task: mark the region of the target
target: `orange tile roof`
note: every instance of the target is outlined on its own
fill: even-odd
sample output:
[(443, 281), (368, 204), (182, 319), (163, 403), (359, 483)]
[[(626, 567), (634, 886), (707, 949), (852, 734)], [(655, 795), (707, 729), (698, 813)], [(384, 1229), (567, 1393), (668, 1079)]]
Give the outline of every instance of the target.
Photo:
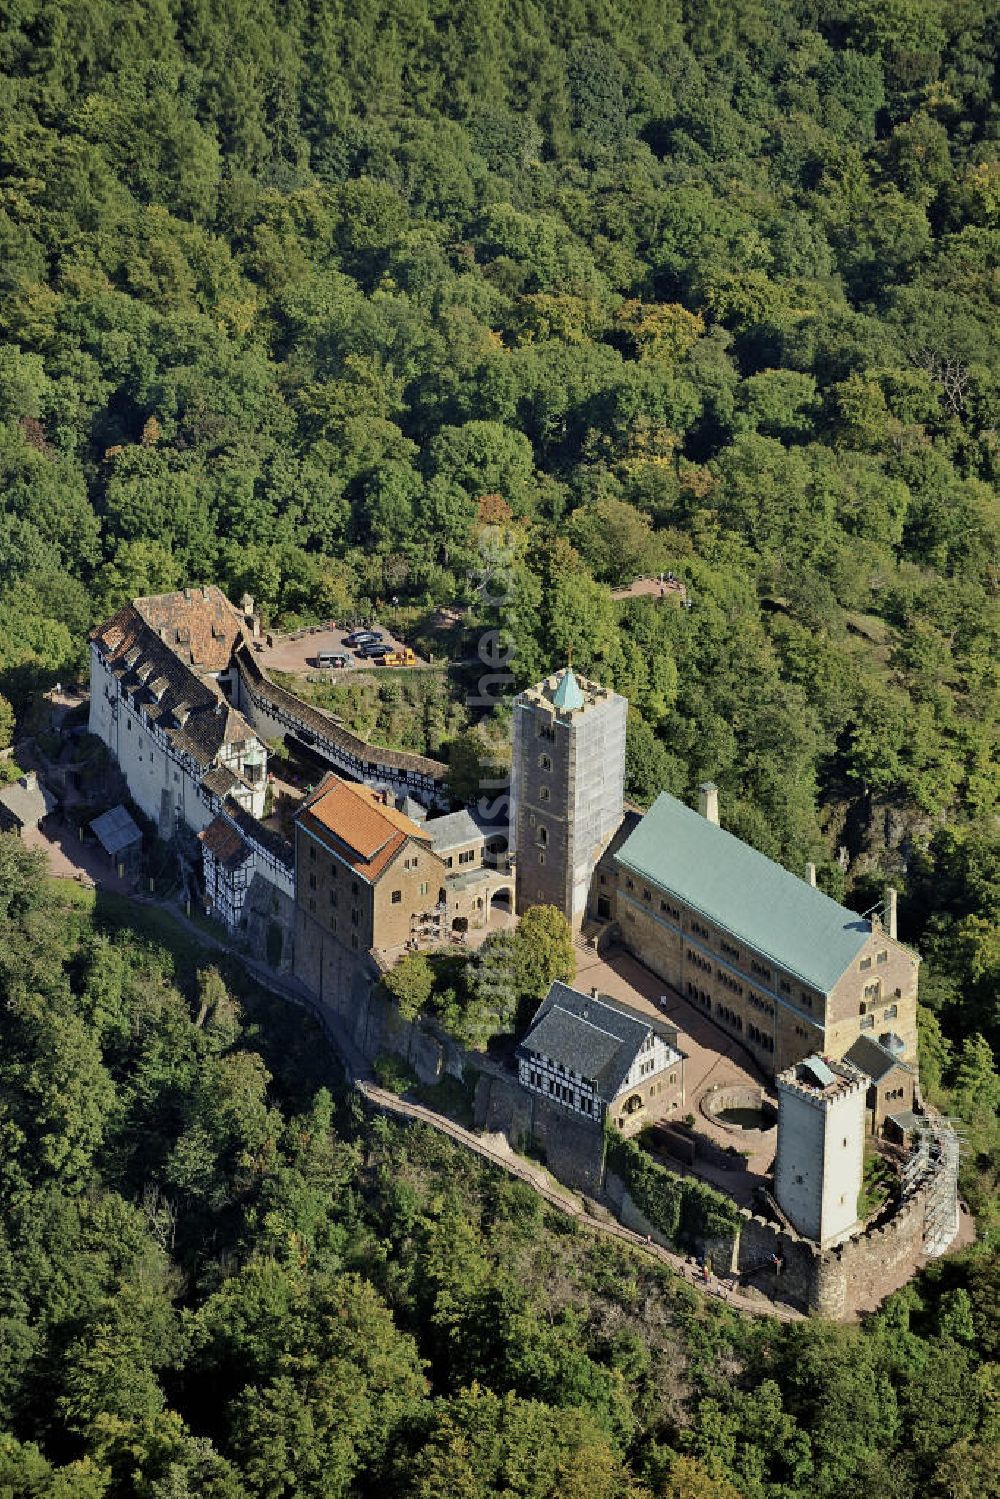
[(410, 838), (426, 844), (428, 840), (419, 826), (394, 808), (383, 805), (377, 793), (370, 788), (345, 781), (330, 774), (301, 806), (296, 818), (309, 832), (330, 835), (341, 848), (337, 850), (347, 863), (371, 881), (376, 880)]

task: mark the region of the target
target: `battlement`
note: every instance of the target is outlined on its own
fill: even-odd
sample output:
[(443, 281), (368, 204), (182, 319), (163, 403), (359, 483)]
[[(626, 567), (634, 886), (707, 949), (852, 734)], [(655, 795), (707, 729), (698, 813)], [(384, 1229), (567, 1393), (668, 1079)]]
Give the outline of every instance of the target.
[(799, 1096), (817, 1108), (827, 1109), (839, 1104), (853, 1095), (867, 1090), (869, 1079), (860, 1069), (845, 1060), (832, 1060), (815, 1056), (804, 1059), (775, 1077), (777, 1091)]
[(524, 690), (521, 698), (534, 709), (544, 711), (554, 718), (569, 721), (595, 707), (612, 701), (616, 696), (613, 690), (573, 673), (567, 685), (567, 671), (560, 671), (550, 676), (543, 681)]

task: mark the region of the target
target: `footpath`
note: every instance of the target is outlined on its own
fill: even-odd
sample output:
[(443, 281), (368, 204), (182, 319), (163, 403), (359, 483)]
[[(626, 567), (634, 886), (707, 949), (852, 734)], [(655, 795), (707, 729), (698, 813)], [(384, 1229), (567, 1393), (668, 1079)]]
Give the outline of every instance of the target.
[(482, 1136), (428, 1107), (378, 1085), (369, 1062), (353, 1040), (340, 1017), (320, 1001), (297, 979), (278, 975), (266, 965), (235, 951), (229, 944), (205, 932), (171, 902), (137, 895), (136, 904), (156, 906), (165, 911), (198, 943), (235, 959), (262, 988), (308, 1012), (319, 1023), (349, 1082), (374, 1110), (431, 1127), (533, 1188), (551, 1207), (565, 1214), (588, 1233), (613, 1238), (666, 1267), (694, 1288), (743, 1314), (770, 1317), (785, 1323), (804, 1320), (804, 1315), (790, 1307), (738, 1289), (733, 1280), (721, 1280), (713, 1274), (707, 1282), (701, 1267), (617, 1222), (607, 1210), (593, 1211), (582, 1197), (558, 1183), (544, 1167), (515, 1153), (503, 1135)]

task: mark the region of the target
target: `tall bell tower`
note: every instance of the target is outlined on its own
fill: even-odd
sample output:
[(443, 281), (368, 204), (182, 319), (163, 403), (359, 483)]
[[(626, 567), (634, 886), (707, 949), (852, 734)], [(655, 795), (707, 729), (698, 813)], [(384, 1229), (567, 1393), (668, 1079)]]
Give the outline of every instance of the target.
[(622, 820), (627, 702), (621, 695), (578, 676), (568, 667), (520, 694), (514, 702), (511, 792), (511, 822), (515, 860), (516, 909), (519, 914), (535, 904), (552, 904), (563, 912), (575, 931), (583, 921), (594, 867)]

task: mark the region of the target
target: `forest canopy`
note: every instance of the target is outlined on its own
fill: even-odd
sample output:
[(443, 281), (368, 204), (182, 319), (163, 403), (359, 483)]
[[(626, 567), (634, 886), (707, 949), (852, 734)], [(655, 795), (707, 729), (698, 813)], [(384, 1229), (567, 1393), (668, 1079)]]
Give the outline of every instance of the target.
[[(465, 611), (459, 657), (496, 627), (520, 684), (572, 660), (629, 697), (628, 792), (640, 802), (717, 780), (725, 825), (798, 871), (811, 859), (825, 888), (866, 910), (885, 875), (902, 887), (902, 934), (927, 952), (924, 992), (949, 1045), (979, 1034), (997, 1048), (998, 587), (996, 266), (1000, 194), (991, 7), (982, 0), (666, 3), (537, 5), (214, 0), (26, 0), (0, 17), (0, 737), (9, 741), (41, 688), (84, 667), (86, 630), (129, 597), (206, 580), (254, 596), (268, 621), (292, 623), (390, 610), (414, 631), (441, 606)], [(466, 789), (487, 745), (506, 739), (505, 707), (470, 733), (462, 690), (408, 718), (396, 698), (366, 708), (393, 738), (453, 760), (452, 786)], [(685, 581), (690, 609), (612, 600), (611, 588), (666, 569)]]
[[(379, 614), (419, 635), (444, 607), (460, 617), (454, 654), (474, 657), (484, 631), (498, 630), (520, 685), (566, 660), (629, 697), (628, 793), (641, 803), (715, 779), (725, 826), (865, 911), (888, 876), (901, 888), (901, 936), (922, 950), (924, 1089), (967, 1121), (966, 1184), (985, 1232), (995, 1230), (1000, 871), (998, 839), (998, 157), (994, 7), (982, 0), (629, 0), (629, 4), (419, 0), (20, 0), (0, 13), (0, 749), (30, 726), (40, 690), (85, 670), (87, 630), (130, 597), (203, 581), (255, 596), (268, 624)], [(454, 1452), (489, 1485), (525, 1465), (524, 1432), (545, 1456), (533, 1493), (698, 1496), (925, 1494), (948, 1499), (988, 1490), (986, 1270), (906, 1294), (864, 1334), (737, 1332), (684, 1309), (684, 1375), (664, 1394), (618, 1291), (580, 1330), (570, 1298), (524, 1307), (517, 1249), (492, 1251), (494, 1227), (535, 1242), (537, 1207), (491, 1181), (463, 1181), (457, 1203), (434, 1184), (454, 1163), (416, 1164), (390, 1130), (377, 1144), (314, 1089), (292, 1110), (221, 991), (195, 1026), (159, 957), (146, 955), (137, 992), (122, 945), (100, 929), (69, 936), (16, 860), (9, 868), (4, 1026), (4, 1313), (0, 1493), (87, 1495), (457, 1493)], [(463, 796), (508, 737), (504, 704), (474, 720), (459, 690), (354, 704), (393, 739), (423, 733)], [(671, 571), (691, 606), (611, 594), (637, 576)], [(734, 1385), (709, 1373), (706, 1347), (759, 1374)], [(609, 1283), (598, 1255), (573, 1271), (589, 1288)], [(209, 1386), (224, 1391), (210, 1429), (195, 1415)], [(303, 1326), (325, 1327), (321, 1379)], [(667, 1317), (660, 1354), (669, 1361), (681, 1336)], [(858, 1414), (846, 1436), (829, 1412)]]

